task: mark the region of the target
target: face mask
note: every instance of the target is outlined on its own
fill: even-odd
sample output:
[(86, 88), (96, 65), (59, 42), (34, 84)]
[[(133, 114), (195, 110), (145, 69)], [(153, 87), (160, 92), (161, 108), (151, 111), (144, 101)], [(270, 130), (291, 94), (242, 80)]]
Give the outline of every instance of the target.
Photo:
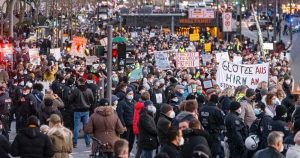
[(182, 90), (181, 88), (179, 91), (180, 94), (183, 94), (184, 92), (183, 88)]
[(117, 99), (114, 103), (113, 101), (113, 105), (117, 105), (118, 104), (118, 100)]
[(22, 95), (26, 95), (25, 96), (29, 94), (30, 93), (26, 91), (22, 93), (24, 94)]
[(184, 139), (185, 138), (181, 137), (179, 145), (181, 146), (184, 145)]
[(160, 86), (160, 83), (158, 82), (154, 85), (158, 87)]
[(117, 106), (115, 105), (116, 106), (112, 106), (112, 109), (116, 111), (117, 110)]
[(288, 85), (292, 84), (291, 83), (291, 80), (287, 80), (284, 82)]
[(172, 101), (177, 102), (178, 102), (178, 98), (176, 97), (177, 98), (173, 98)]
[(169, 117), (173, 119), (175, 116), (175, 112), (173, 111), (172, 110)]
[(272, 100), (272, 104), (275, 105), (277, 105), (277, 101), (276, 100)]
[(261, 113), (259, 109), (257, 108), (255, 108), (254, 111), (255, 115), (257, 116)]
[(144, 90), (142, 90), (141, 89), (140, 94), (142, 94), (146, 91)]
[(182, 83), (184, 87), (185, 86), (187, 85), (187, 82), (184, 82)]
[(151, 105), (147, 107), (147, 110), (153, 114), (157, 113), (156, 112), (156, 107), (152, 105)]
[(133, 99), (133, 95), (128, 95), (126, 96), (128, 100), (132, 100)]
[(284, 148), (284, 146), (282, 144), (279, 152), (283, 152)]
[(118, 77), (113, 77), (112, 80), (116, 82), (120, 81), (119, 80)]
[(241, 114), (242, 110), (240, 107), (237, 111), (238, 114)]
[(202, 94), (201, 90), (197, 90), (197, 94)]
[(26, 71), (26, 70), (22, 73), (26, 75), (29, 73)]
[(65, 82), (65, 80), (62, 80), (63, 85)]
[(24, 81), (22, 81), (18, 84), (21, 86), (24, 86), (25, 82), (24, 84)]

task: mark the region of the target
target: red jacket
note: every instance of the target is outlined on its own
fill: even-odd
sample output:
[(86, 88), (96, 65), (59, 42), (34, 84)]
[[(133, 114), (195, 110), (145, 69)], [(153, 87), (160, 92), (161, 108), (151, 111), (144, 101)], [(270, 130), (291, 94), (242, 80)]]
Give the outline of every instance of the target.
[(135, 106), (133, 120), (133, 133), (136, 135), (140, 134), (139, 133), (138, 123), (140, 116), (140, 112), (144, 106), (144, 103), (140, 101), (136, 103)]

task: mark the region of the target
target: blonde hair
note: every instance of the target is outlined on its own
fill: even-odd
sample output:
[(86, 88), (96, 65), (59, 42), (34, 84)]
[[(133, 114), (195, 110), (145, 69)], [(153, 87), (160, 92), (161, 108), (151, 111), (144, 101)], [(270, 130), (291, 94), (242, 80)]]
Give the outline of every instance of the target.
[(229, 88), (224, 89), (221, 94), (221, 96), (225, 96), (230, 97), (234, 96), (234, 91), (231, 87), (227, 87)]

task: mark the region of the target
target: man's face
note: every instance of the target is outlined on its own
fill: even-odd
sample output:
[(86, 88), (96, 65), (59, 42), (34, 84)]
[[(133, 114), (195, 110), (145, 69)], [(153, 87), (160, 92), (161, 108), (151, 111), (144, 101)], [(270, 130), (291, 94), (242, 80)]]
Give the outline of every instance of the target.
[(184, 130), (188, 128), (189, 128), (189, 123), (186, 121), (181, 122), (179, 124), (179, 128), (180, 130)]

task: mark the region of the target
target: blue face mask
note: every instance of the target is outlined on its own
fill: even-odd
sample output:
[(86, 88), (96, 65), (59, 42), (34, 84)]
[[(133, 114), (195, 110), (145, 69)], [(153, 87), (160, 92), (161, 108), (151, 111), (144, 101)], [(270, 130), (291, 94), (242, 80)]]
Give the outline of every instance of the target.
[(255, 115), (257, 116), (261, 114), (261, 111), (257, 108), (255, 108), (254, 111)]

